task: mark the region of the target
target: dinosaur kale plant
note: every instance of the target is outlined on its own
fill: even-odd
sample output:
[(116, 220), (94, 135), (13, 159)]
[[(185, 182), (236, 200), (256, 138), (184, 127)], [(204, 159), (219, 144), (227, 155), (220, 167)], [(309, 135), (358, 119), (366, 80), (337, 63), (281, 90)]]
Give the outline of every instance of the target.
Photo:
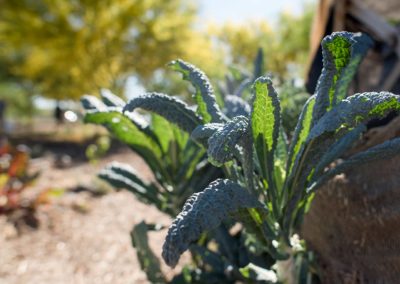
[[(392, 156), (400, 153), (400, 139), (396, 138), (352, 156), (343, 161), (339, 159), (365, 131), (367, 122), (373, 119), (385, 117), (389, 112), (400, 111), (400, 96), (385, 92), (356, 94), (346, 98), (349, 85), (363, 57), (371, 44), (371, 40), (366, 35), (341, 32), (326, 37), (322, 42), (324, 67), (315, 94), (308, 99), (302, 111), (292, 138), (289, 145), (281, 124), (281, 110), (279, 98), (269, 78), (260, 76), (254, 83), (250, 114), (229, 118), (223, 114), (216, 101), (211, 84), (202, 72), (191, 65), (179, 60), (172, 63), (173, 67), (195, 86), (196, 113), (177, 99), (152, 93), (133, 99), (124, 107), (123, 112), (129, 112), (137, 108), (142, 108), (164, 117), (191, 135), (192, 139), (206, 150), (210, 162), (224, 169), (229, 179), (218, 179), (207, 186), (203, 191), (193, 194), (184, 205), (182, 211), (171, 225), (163, 247), (163, 258), (168, 265), (174, 267), (185, 250), (194, 248), (205, 233), (215, 229), (227, 218), (235, 218), (243, 224), (244, 232), (257, 243), (257, 247), (266, 252), (275, 260), (277, 266), (262, 268), (251, 263), (240, 270), (243, 278), (273, 282), (283, 279), (280, 268), (295, 258), (304, 247), (295, 232), (317, 189), (329, 179), (351, 167)], [(308, 271), (298, 270), (298, 282), (305, 281)], [(232, 264), (228, 264), (231, 270), (238, 269)], [(278, 271), (278, 279), (273, 272)]]
[[(156, 206), (159, 210), (175, 217), (180, 211), (186, 200), (190, 195), (203, 189), (213, 180), (223, 175), (221, 169), (214, 167), (207, 161), (206, 150), (190, 139), (189, 134), (199, 125), (203, 123), (203, 119), (184, 103), (172, 97), (157, 93), (149, 93), (132, 101), (127, 104), (109, 91), (103, 90), (101, 94), (101, 100), (93, 96), (84, 96), (81, 101), (86, 111), (85, 121), (105, 126), (115, 137), (124, 143), (141, 156), (153, 172), (155, 181), (149, 182), (142, 178), (138, 172), (130, 165), (113, 162), (100, 172), (98, 176), (117, 188), (126, 189), (133, 193), (142, 202)], [(193, 268), (189, 267), (184, 269), (184, 273), (175, 277), (172, 283), (181, 283), (186, 279), (194, 279), (190, 282), (196, 281), (212, 283), (230, 283), (236, 279), (243, 278), (238, 269), (227, 269), (229, 263), (234, 263), (236, 268), (245, 265), (250, 261), (261, 265), (270, 260), (257, 253), (253, 253), (247, 249), (246, 238), (240, 230), (231, 234), (229, 230), (233, 224), (228, 220), (212, 232), (203, 236), (201, 241), (191, 248)], [(162, 273), (157, 259), (148, 244), (148, 232), (160, 229), (157, 225), (142, 222), (134, 227), (131, 233), (132, 243), (137, 250), (137, 254), (142, 268), (147, 274), (149, 280), (153, 283), (164, 283), (168, 282)], [(190, 72), (194, 67), (182, 61), (176, 61), (170, 65), (182, 71), (186, 69)], [(219, 113), (213, 120), (226, 121), (225, 115)], [(211, 243), (219, 249), (210, 252), (207, 246)], [(213, 95), (208, 102), (212, 107), (214, 99)], [(146, 110), (153, 110), (153, 115), (147, 115)], [(196, 95), (201, 98), (200, 92), (196, 90)], [(141, 108), (140, 115), (135, 109)], [(175, 121), (176, 126), (167, 120)], [(185, 76), (191, 77), (193, 73), (189, 73)], [(213, 108), (218, 109), (218, 105), (214, 104)]]
[[(150, 168), (154, 175), (155, 182), (146, 182), (132, 166), (115, 162), (110, 164), (98, 176), (118, 188), (125, 188), (132, 192), (143, 202), (154, 205), (160, 210), (171, 215), (177, 214), (186, 198), (206, 185), (214, 178), (220, 175), (220, 170), (204, 162), (204, 155), (205, 151), (189, 139), (189, 135), (171, 123), (161, 116), (154, 114), (149, 117), (150, 122), (147, 121), (145, 116), (135, 112), (121, 112), (126, 103), (121, 99), (106, 89), (101, 92), (102, 101), (93, 96), (84, 96), (81, 100), (86, 111), (85, 122), (98, 124), (106, 127), (116, 138), (125, 143), (133, 150), (140, 155)], [(183, 103), (178, 105), (184, 112), (193, 113)], [(190, 125), (181, 125), (186, 131), (190, 131)], [(200, 172), (199, 176), (192, 174), (195, 170)], [(163, 98), (170, 97), (159, 95)]]
[[(191, 140), (187, 132), (191, 130), (191, 124), (181, 125), (186, 132), (181, 130), (161, 116), (156, 114), (148, 115), (135, 112), (121, 112), (126, 105), (122, 99), (107, 90), (101, 90), (101, 100), (93, 96), (83, 96), (81, 102), (86, 111), (84, 119), (87, 123), (99, 124), (107, 128), (117, 139), (126, 144), (146, 162), (154, 176), (154, 181), (148, 181), (142, 177), (140, 173), (130, 165), (117, 162), (110, 163), (99, 173), (99, 177), (118, 189), (126, 189), (133, 193), (141, 202), (153, 205), (161, 211), (173, 216), (179, 213), (186, 199), (193, 193), (202, 190), (209, 182), (222, 175), (221, 170), (210, 165), (207, 161), (204, 150)], [(142, 222), (134, 227), (131, 233), (132, 243), (137, 249), (140, 262), (143, 270), (147, 273), (149, 281), (153, 283), (162, 283), (166, 281), (160, 270), (159, 264), (147, 243), (147, 232), (159, 229), (157, 225), (149, 224)], [(177, 112), (172, 112), (176, 119), (181, 115), (191, 115), (195, 113), (182, 103), (177, 105)], [(159, 95), (161, 102), (170, 98), (164, 95)], [(173, 106), (175, 102), (172, 98), (169, 102)], [(193, 126), (201, 121), (195, 120)], [(164, 108), (160, 102), (159, 107)], [(147, 107), (142, 105), (143, 110)]]

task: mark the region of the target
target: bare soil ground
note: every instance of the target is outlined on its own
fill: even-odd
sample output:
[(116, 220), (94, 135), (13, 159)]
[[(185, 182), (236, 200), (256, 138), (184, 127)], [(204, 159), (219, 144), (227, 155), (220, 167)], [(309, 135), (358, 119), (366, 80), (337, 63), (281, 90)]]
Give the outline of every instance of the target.
[[(39, 221), (39, 228), (33, 229), (28, 227), (18, 230), (9, 222), (5, 216), (0, 216), (0, 283), (15, 284), (46, 283), (148, 283), (145, 274), (141, 271), (134, 248), (132, 248), (129, 233), (133, 225), (143, 220), (168, 226), (171, 221), (169, 217), (159, 212), (156, 208), (140, 203), (133, 195), (125, 191), (113, 192), (97, 197), (86, 191), (75, 192), (68, 190), (64, 194), (49, 204), (39, 207), (37, 214)], [(85, 162), (75, 162), (69, 167), (65, 169), (54, 168), (54, 155), (46, 155), (33, 161), (32, 168), (41, 170), (42, 172), (34, 187), (30, 190), (31, 194), (36, 193), (45, 188), (53, 187), (69, 189), (93, 187), (95, 174), (106, 164), (114, 160), (122, 162), (128, 162), (147, 178), (151, 179), (151, 173), (141, 159), (130, 151), (125, 149), (108, 156), (95, 165)], [(161, 247), (167, 230), (150, 234), (150, 244), (155, 251), (156, 255), (160, 255)], [(164, 266), (162, 268), (170, 277), (176, 272)]]

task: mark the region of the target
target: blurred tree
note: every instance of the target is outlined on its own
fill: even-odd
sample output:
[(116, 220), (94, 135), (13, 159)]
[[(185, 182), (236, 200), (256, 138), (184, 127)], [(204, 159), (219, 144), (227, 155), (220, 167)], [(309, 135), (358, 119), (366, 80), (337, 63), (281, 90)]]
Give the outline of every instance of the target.
[(29, 94), (28, 90), (23, 87), (23, 85), (10, 82), (0, 83), (0, 104), (4, 104), (4, 115), (7, 115), (9, 117), (18, 118), (19, 120), (24, 119), (28, 119), (34, 114), (35, 110), (33, 103)]
[[(3, 59), (5, 58), (0, 58), (0, 105), (2, 109), (2, 113), (0, 116), (0, 120), (8, 116), (20, 119), (26, 119), (31, 117), (35, 110), (31, 96), (29, 94), (32, 87), (26, 82), (22, 80), (17, 83), (17, 79), (10, 71), (6, 66), (7, 66), (6, 62)], [(2, 45), (0, 44), (0, 50)]]
[(258, 48), (264, 49), (265, 59), (266, 71), (274, 73), (282, 78), (288, 76), (292, 78), (296, 78), (302, 77), (304, 73), (303, 69), (307, 60), (309, 49), (309, 36), (314, 10), (314, 6), (310, 4), (304, 6), (303, 12), (299, 16), (285, 12), (281, 13), (274, 28), (265, 21), (256, 22), (252, 22), (245, 25), (237, 25), (229, 23), (222, 26), (210, 26), (209, 31), (214, 35), (216, 42), (226, 50), (230, 63), (245, 67), (250, 70), (252, 62)]
[(221, 26), (213, 25), (209, 25), (209, 33), (215, 37), (217, 44), (221, 45), (228, 55), (227, 58), (229, 63), (244, 67), (250, 70), (251, 65), (256, 54), (258, 48), (262, 47), (266, 55), (269, 56), (272, 47), (270, 44), (274, 36), (274, 32), (269, 24), (265, 21), (261, 21), (259, 22), (252, 22), (245, 24), (236, 24), (228, 23)]
[(215, 66), (216, 58), (212, 52), (210, 42), (196, 33), (193, 28), (197, 9), (186, 1), (180, 0), (106, 0), (102, 1), (90, 0), (22, 0), (16, 1), (0, 0), (0, 62), (4, 62), (0, 68), (0, 73), (11, 75), (14, 80), (28, 82), (38, 94), (57, 99), (78, 98), (84, 93), (97, 93), (99, 88), (108, 88), (117, 89), (123, 86), (124, 79), (129, 75), (137, 75), (143, 83), (154, 79), (154, 71), (165, 66), (167, 62), (178, 57), (191, 61), (208, 71)]

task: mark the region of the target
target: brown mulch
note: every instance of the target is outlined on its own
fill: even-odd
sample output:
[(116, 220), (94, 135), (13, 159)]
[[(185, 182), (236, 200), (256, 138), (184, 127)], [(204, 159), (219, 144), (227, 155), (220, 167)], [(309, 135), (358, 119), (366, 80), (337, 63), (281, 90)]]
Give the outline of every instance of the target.
[[(73, 191), (67, 190), (65, 194), (48, 204), (40, 206), (36, 215), (39, 220), (39, 227), (34, 229), (27, 226), (18, 229), (4, 216), (0, 216), (0, 283), (101, 283), (148, 283), (145, 274), (141, 271), (135, 250), (131, 245), (129, 233), (133, 226), (143, 220), (168, 226), (171, 222), (170, 218), (153, 207), (140, 203), (133, 195), (125, 191), (113, 192), (97, 197), (86, 191)], [(111, 161), (128, 162), (147, 178), (151, 179), (151, 173), (140, 158), (128, 150), (123, 150), (109, 156), (96, 164), (84, 163), (74, 164), (65, 169), (57, 169), (53, 164), (54, 157), (50, 155), (34, 160), (32, 164), (33, 168), (42, 170), (40, 178), (31, 190), (31, 194), (50, 187), (73, 189), (78, 187), (83, 188), (90, 188), (95, 182), (93, 178), (98, 170)], [(163, 230), (159, 232), (150, 234), (150, 244), (154, 250), (156, 255), (160, 255), (162, 243), (167, 230)], [(170, 278), (179, 268), (171, 270), (162, 263), (162, 269)]]

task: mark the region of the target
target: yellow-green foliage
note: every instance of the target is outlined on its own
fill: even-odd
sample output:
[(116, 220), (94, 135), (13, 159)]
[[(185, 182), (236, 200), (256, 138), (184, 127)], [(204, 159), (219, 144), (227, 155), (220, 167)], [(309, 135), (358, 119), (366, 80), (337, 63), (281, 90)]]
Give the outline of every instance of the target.
[(313, 5), (306, 5), (302, 14), (298, 16), (284, 12), (279, 17), (276, 26), (272, 27), (269, 20), (248, 23), (244, 25), (239, 25), (228, 23), (221, 27), (214, 25), (210, 26), (209, 31), (217, 40), (220, 45), (228, 47), (229, 56), (232, 60), (232, 64), (249, 67), (253, 60), (256, 50), (260, 47), (264, 50), (265, 56), (265, 69), (281, 76), (289, 75), (293, 76), (293, 70), (289, 73), (288, 64), (296, 65), (296, 76), (303, 76), (305, 66), (306, 66), (309, 50), (309, 36), (314, 10)]
[(93, 1), (83, 0), (66, 1), (62, 0), (22, 0), (20, 1), (0, 1), (0, 61), (6, 64), (5, 68), (14, 76), (32, 83), (42, 95), (55, 98), (78, 98), (85, 93), (96, 93), (100, 87), (115, 88), (127, 74), (135, 74), (144, 79), (150, 78), (156, 69), (163, 67), (165, 63), (175, 58), (195, 58), (195, 62), (207, 70), (207, 62), (215, 64), (209, 43), (192, 28), (195, 18), (196, 9), (186, 1), (178, 0), (165, 1), (159, 0), (146, 1), (134, 0)]

